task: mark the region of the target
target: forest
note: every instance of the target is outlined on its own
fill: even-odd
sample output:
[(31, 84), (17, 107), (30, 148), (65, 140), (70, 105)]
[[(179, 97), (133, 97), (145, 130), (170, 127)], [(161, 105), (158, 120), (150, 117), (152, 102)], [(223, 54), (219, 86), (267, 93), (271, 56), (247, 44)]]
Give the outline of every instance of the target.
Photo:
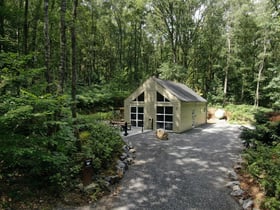
[(9, 199), (22, 199), (28, 190), (18, 192), (19, 183), (24, 183), (26, 189), (48, 187), (48, 191), (58, 193), (71, 188), (70, 183), (74, 183), (82, 167), (81, 163), (86, 157), (95, 159), (94, 171), (105, 170), (119, 153), (123, 145), (121, 138), (111, 129), (95, 120), (101, 120), (88, 114), (103, 113), (103, 118), (113, 115), (110, 111), (117, 107), (123, 106), (123, 100), (144, 81), (150, 76), (154, 76), (183, 83), (207, 99), (210, 105), (226, 106), (230, 104), (241, 105), (250, 105), (255, 108), (264, 107), (279, 111), (280, 103), (280, 6), (279, 0), (70, 0), (0, 0), (0, 161), (0, 187), (7, 186), (14, 187), (13, 193), (9, 192), (0, 193), (2, 200), (2, 209), (9, 205)]

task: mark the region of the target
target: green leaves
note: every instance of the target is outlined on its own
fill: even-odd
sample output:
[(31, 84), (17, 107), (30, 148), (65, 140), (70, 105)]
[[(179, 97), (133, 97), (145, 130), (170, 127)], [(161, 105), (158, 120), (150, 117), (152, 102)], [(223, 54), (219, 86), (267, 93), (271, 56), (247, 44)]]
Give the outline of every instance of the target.
[(279, 181), (280, 173), (280, 121), (276, 122), (269, 122), (269, 114), (261, 112), (256, 115), (256, 129), (252, 130), (248, 129), (243, 130), (241, 137), (243, 139), (248, 143), (249, 147), (244, 153), (244, 157), (247, 162), (247, 169), (256, 179), (261, 185), (264, 189), (266, 193), (266, 198), (263, 204), (264, 209), (277, 209), (280, 204), (280, 179)]

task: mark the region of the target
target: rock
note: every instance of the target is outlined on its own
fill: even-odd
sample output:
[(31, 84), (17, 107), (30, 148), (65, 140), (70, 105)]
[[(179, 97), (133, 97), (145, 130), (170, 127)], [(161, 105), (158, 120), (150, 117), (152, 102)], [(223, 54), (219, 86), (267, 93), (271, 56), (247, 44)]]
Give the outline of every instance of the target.
[(238, 180), (238, 175), (233, 171), (228, 171), (228, 177), (232, 180), (236, 180), (234, 181)]
[(117, 166), (115, 167), (120, 168), (126, 168), (126, 165), (123, 161), (119, 160), (117, 162)]
[(234, 165), (234, 169), (237, 170), (241, 170), (242, 168), (243, 167), (239, 164), (235, 164), (237, 165)]
[(120, 158), (123, 162), (128, 156), (127, 153), (122, 153), (122, 156), (121, 154)]
[(168, 140), (168, 133), (163, 129), (157, 129), (156, 132), (156, 137), (161, 140)]
[(254, 203), (252, 199), (248, 198), (250, 199), (244, 200), (244, 201), (242, 206), (244, 210), (246, 210), (250, 208), (251, 208)]
[(224, 119), (226, 117), (226, 113), (225, 110), (221, 109), (219, 109), (215, 111), (215, 117), (218, 119)]
[(130, 157), (126, 159), (128, 160), (127, 161), (129, 165), (133, 164), (134, 163), (134, 159)]
[(244, 191), (240, 189), (240, 190), (235, 191), (231, 192), (231, 195), (236, 197), (241, 196), (243, 195)]
[(233, 191), (237, 191), (240, 190), (240, 186), (238, 185), (234, 185), (232, 188)]
[(128, 153), (129, 150), (129, 146), (128, 145), (124, 145), (122, 148), (125, 153)]
[(130, 148), (132, 149), (129, 149), (129, 153), (136, 153), (136, 150), (134, 148)]
[(128, 149), (133, 149), (135, 147), (133, 147), (131, 142), (128, 142), (127, 147), (128, 145)]
[(112, 176), (106, 177), (106, 180), (112, 185), (113, 185), (119, 182), (120, 180), (119, 176), (117, 175)]
[(238, 181), (233, 181), (229, 182), (224, 186), (232, 188), (237, 185), (240, 185), (240, 182)]

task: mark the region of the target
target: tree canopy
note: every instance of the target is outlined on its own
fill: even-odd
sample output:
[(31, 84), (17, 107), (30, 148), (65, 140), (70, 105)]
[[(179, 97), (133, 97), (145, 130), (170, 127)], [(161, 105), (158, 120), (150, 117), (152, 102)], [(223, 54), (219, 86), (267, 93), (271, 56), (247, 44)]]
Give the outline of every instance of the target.
[[(279, 6), (276, 1), (269, 0), (253, 1), (242, 0), (212, 1), (182, 1), (132, 0), (118, 1), (113, 0), (105, 1), (81, 0), (77, 2), (75, 22), (72, 15), (75, 4), (68, 0), (52, 0), (46, 1), (28, 0), (14, 1), (0, 0), (0, 7), (0, 41), (1, 57), (7, 59), (1, 59), (1, 93), (7, 93), (8, 84), (17, 77), (26, 77), (33, 69), (44, 68), (44, 74), (40, 74), (24, 87), (33, 93), (39, 94), (50, 91), (54, 93), (70, 90), (74, 67), (76, 68), (78, 91), (80, 86), (86, 86), (110, 84), (119, 90), (131, 91), (148, 77), (154, 75), (184, 83), (198, 91), (212, 103), (224, 103), (231, 102), (270, 106), (275, 103), (269, 95), (273, 95), (271, 88), (266, 88), (279, 71)], [(18, 60), (25, 60), (29, 58), (21, 70), (8, 68), (5, 61), (13, 55)], [(71, 46), (73, 35), (73, 23), (75, 27), (75, 52)], [(13, 93), (23, 87), (17, 80)], [(41, 85), (41, 89), (33, 88)], [(71, 62), (75, 59), (75, 65)]]

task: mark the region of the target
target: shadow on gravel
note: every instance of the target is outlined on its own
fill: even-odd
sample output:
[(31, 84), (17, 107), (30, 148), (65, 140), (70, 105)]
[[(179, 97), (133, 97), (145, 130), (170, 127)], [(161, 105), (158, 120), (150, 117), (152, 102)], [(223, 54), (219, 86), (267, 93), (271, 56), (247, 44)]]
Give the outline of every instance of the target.
[(169, 133), (169, 140), (165, 141), (157, 140), (153, 132), (138, 135), (124, 138), (133, 144), (137, 150), (135, 164), (131, 166), (120, 184), (112, 195), (105, 197), (93, 206), (78, 209), (97, 209), (101, 210), (110, 209), (128, 210), (133, 209), (168, 209), (184, 210), (193, 209), (228, 210), (241, 209), (237, 203), (229, 194), (228, 189), (224, 186), (227, 180), (227, 171), (231, 169), (234, 163), (238, 159), (242, 148), (241, 143), (238, 137), (240, 131), (238, 126), (223, 124), (209, 124), (181, 134)]

